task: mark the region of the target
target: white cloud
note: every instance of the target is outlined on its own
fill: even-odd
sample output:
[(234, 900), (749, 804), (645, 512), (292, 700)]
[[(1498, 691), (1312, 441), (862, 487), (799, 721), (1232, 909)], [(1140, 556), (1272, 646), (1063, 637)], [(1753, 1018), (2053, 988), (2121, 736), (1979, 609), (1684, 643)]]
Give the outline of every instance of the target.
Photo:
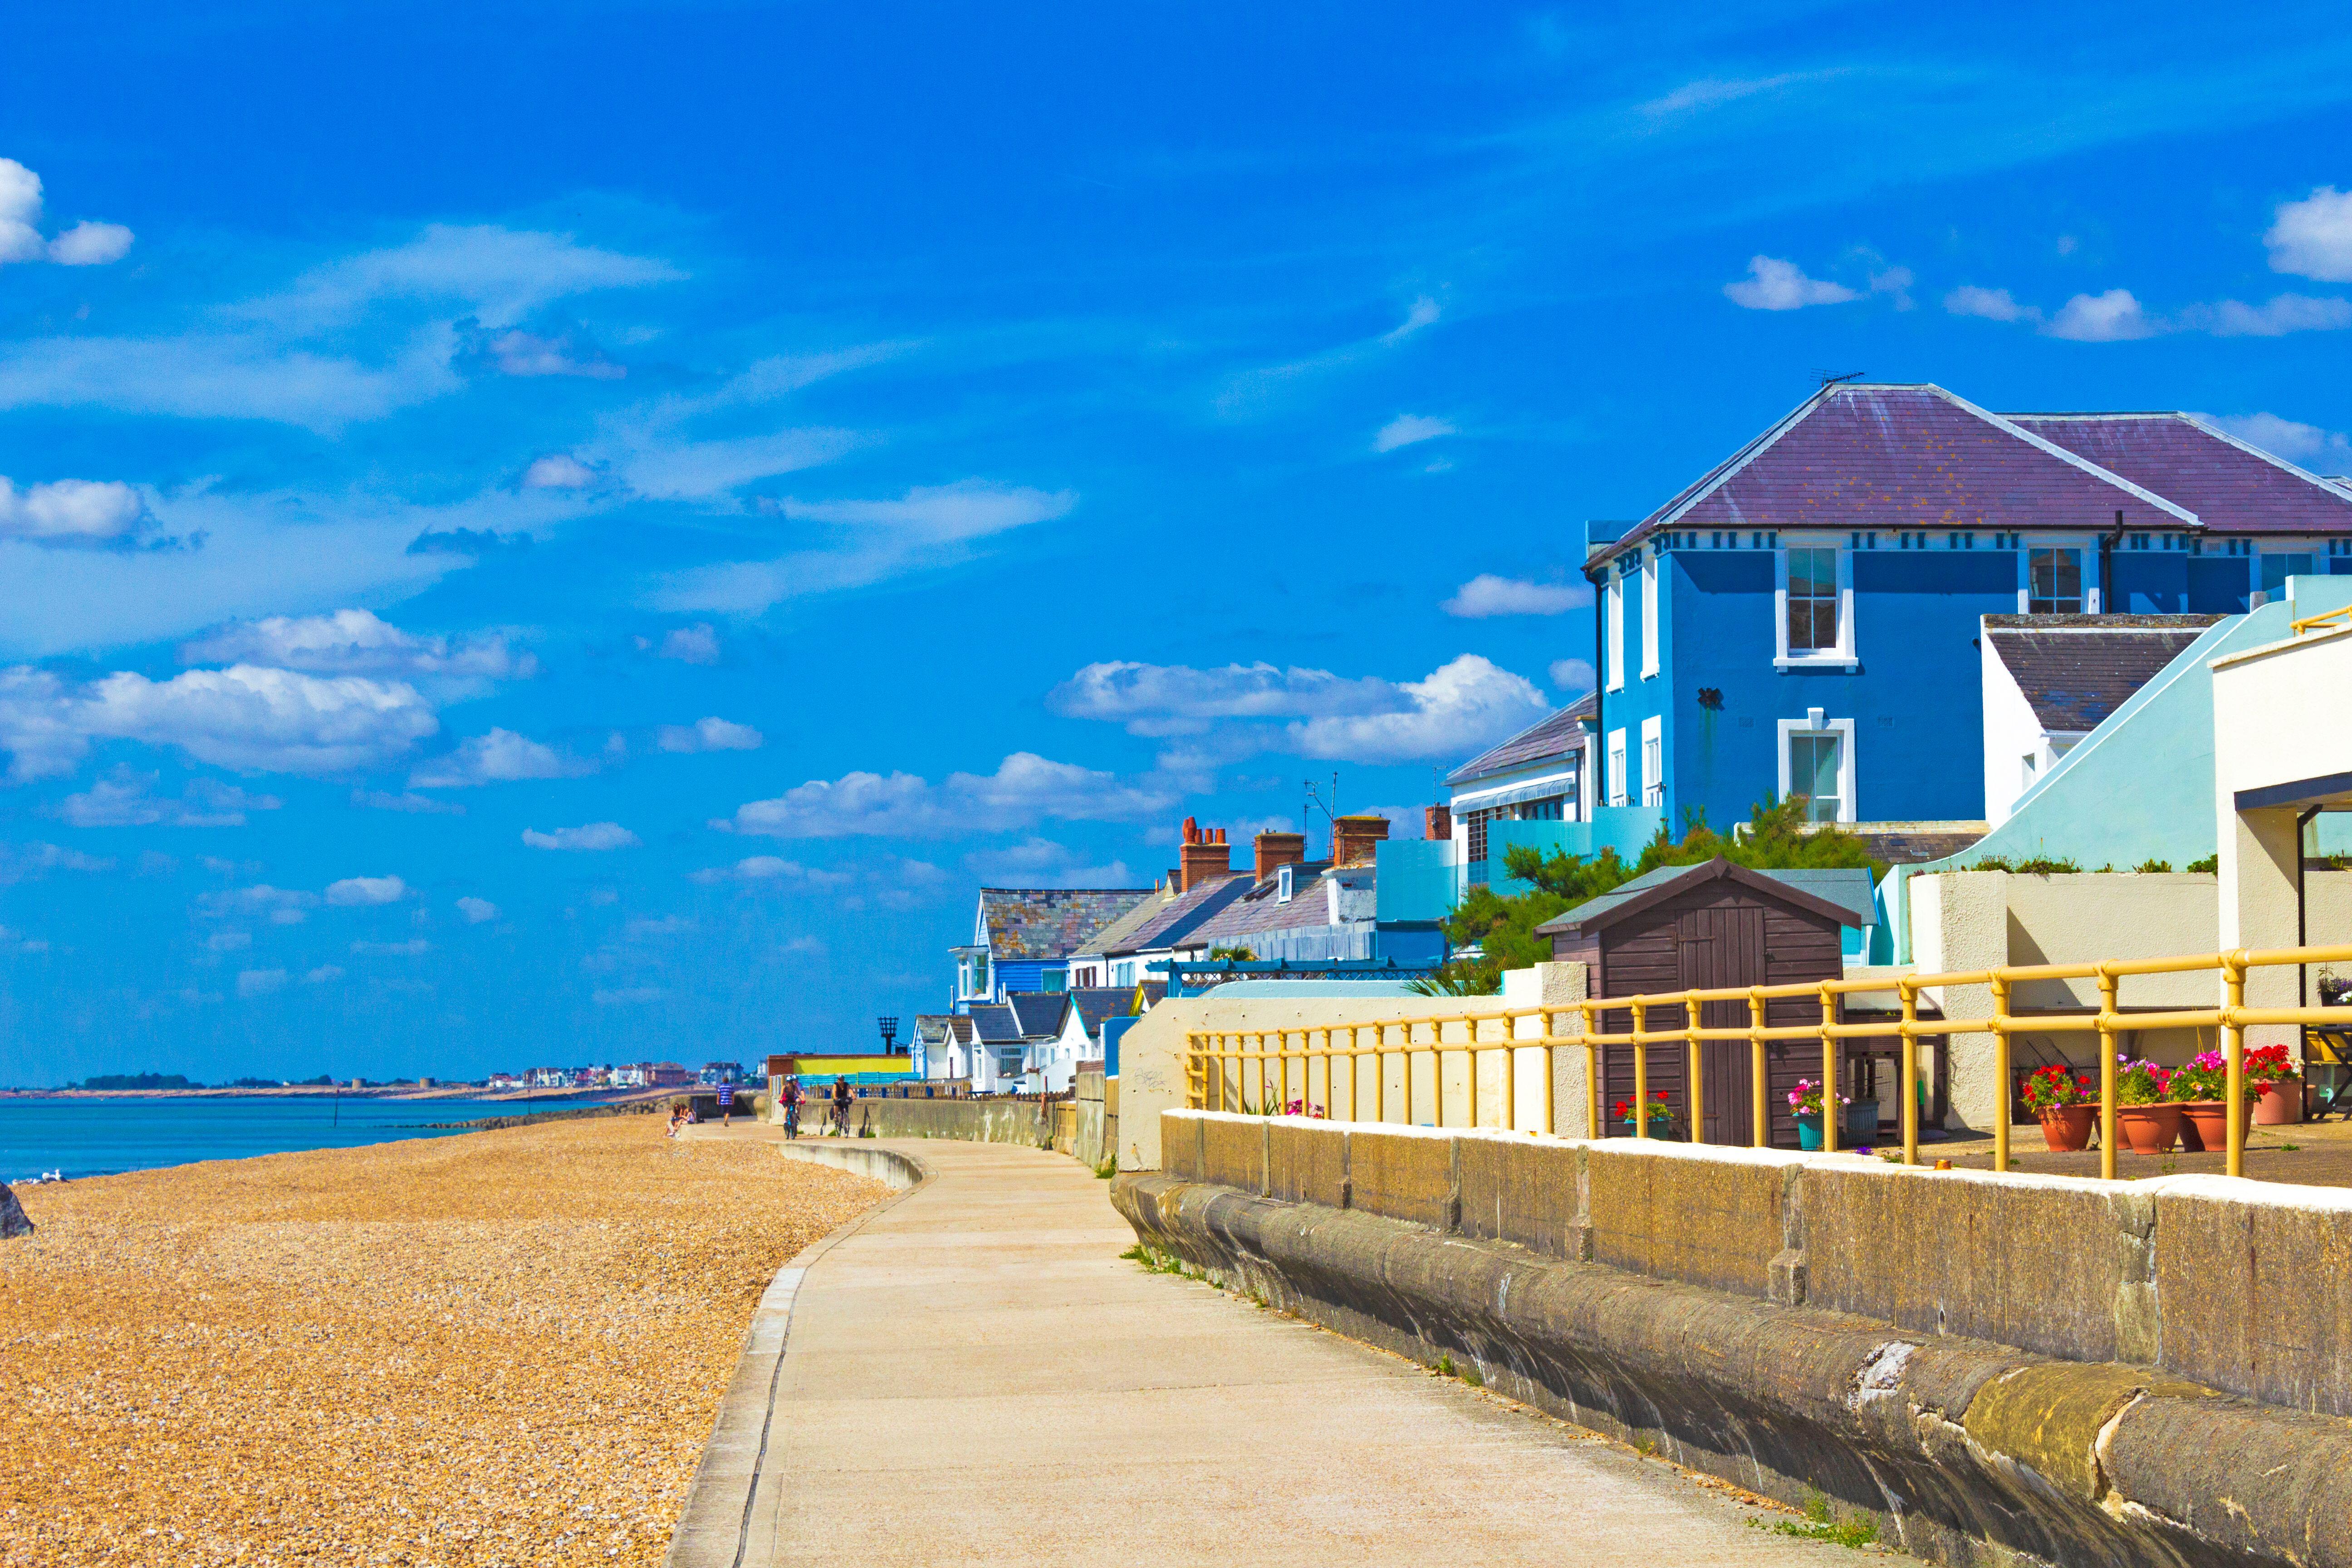
[(351, 803), (357, 807), (410, 814), (438, 815), (466, 815), (466, 807), (459, 804), (443, 801), (411, 792), (399, 794), (364, 789), (353, 789)]
[(303, 978), (305, 984), (326, 984), (342, 977), (345, 972), (340, 965), (324, 964), (306, 972)]
[(236, 994), (243, 1000), (271, 994), (282, 988), (288, 983), (288, 971), (274, 968), (267, 970), (250, 970), (238, 973), (236, 985)]
[(562, 376), (612, 380), (625, 378), (625, 367), (606, 358), (599, 350), (571, 333), (541, 338), (517, 329), (489, 335), (479, 342), (482, 355), (503, 374), (520, 377)]
[(1524, 679), (1475, 655), (1463, 655), (1420, 681), (1402, 683), (1398, 689), (1412, 702), (1408, 710), (1364, 715), (1320, 717), (1288, 726), (1291, 750), (1317, 758), (1377, 763), (1465, 756), (1537, 721), (1551, 710), (1541, 691)]
[(354, 678), (321, 679), (291, 671), (239, 665), (225, 670), (189, 671), (163, 683), (129, 670), (104, 677), (77, 693), (45, 672), (24, 667), (0, 671), (0, 744), (13, 752), (11, 777), (20, 780), (70, 771), (94, 737), (116, 738), (173, 746), (202, 761), (239, 770), (331, 773), (380, 765), (439, 729), (431, 707), (411, 686)]
[(275, 335), (210, 331), (175, 337), (130, 338), (68, 336), (20, 340), (0, 353), (0, 406), (95, 406), (127, 412), (202, 418), (257, 418), (332, 434), (352, 421), (372, 419), (459, 388), (464, 381), (450, 369), (451, 339), (445, 329), (419, 331), (377, 365), (289, 346)]
[(1392, 683), (1375, 678), (1346, 679), (1325, 670), (1295, 667), (1286, 669), (1263, 662), (1211, 668), (1110, 661), (1089, 664), (1046, 695), (1048, 710), (1064, 716), (1124, 722), (1131, 734), (1163, 735), (1201, 732), (1217, 720), (1305, 717), (1382, 711), (1408, 705)]
[(87, 792), (67, 796), (59, 805), (58, 815), (76, 826), (165, 826), (189, 827), (217, 827), (244, 826), (247, 812), (281, 809), (282, 802), (276, 796), (251, 794), (241, 788), (207, 778), (190, 779), (178, 798), (149, 794), (157, 781), (156, 773), (136, 773), (124, 767), (94, 783)]
[(2238, 416), (2199, 415), (2200, 418), (2242, 440), (2302, 466), (2323, 465), (2330, 471), (2340, 471), (2352, 458), (2352, 442), (2346, 435), (2263, 412)]
[(849, 873), (813, 868), (774, 856), (755, 856), (743, 858), (728, 867), (705, 868), (689, 874), (689, 879), (708, 885), (724, 881), (738, 881), (749, 884), (826, 889), (845, 886), (857, 879)]
[(16, 540), (48, 548), (118, 545), (135, 538), (152, 519), (138, 490), (124, 482), (66, 479), (32, 484), (18, 491), (5, 476), (0, 476), (0, 540)]
[(647, 1004), (660, 999), (667, 994), (661, 987), (646, 986), (636, 986), (608, 989), (596, 989), (591, 994), (595, 1006), (612, 1006)]
[(348, 608), (327, 614), (295, 617), (275, 616), (228, 626), (183, 646), (178, 656), (184, 664), (246, 663), (318, 674), (392, 677), (467, 684), (534, 677), (540, 669), (535, 655), (512, 650), (501, 633), (471, 639), (415, 635), (402, 630), (364, 609)]
[(536, 458), (525, 470), (520, 482), (525, 489), (583, 489), (593, 487), (600, 481), (600, 474), (570, 455), (551, 454)]
[(907, 570), (934, 568), (963, 559), (975, 541), (1068, 514), (1079, 501), (1076, 491), (1047, 491), (973, 479), (945, 486), (912, 488), (898, 500), (808, 501), (786, 499), (776, 509), (788, 519), (835, 525), (839, 531), (834, 543), (765, 561), (744, 562), (692, 570), (667, 578), (653, 596), (656, 608), (754, 615), (786, 598), (864, 585)]
[(38, 175), (16, 160), (0, 158), (0, 263), (47, 259), (67, 267), (110, 263), (128, 252), (133, 237), (128, 227), (108, 223), (81, 222), (44, 243), (38, 230), (43, 207), (42, 183)]
[(1402, 321), (1395, 327), (1372, 338), (1355, 341), (1292, 362), (1243, 371), (1229, 377), (1214, 400), (1217, 411), (1227, 417), (1258, 417), (1297, 398), (1332, 374), (1369, 363), (1440, 321), (1442, 310), (1437, 300), (1423, 294), (1413, 300)]
[(2142, 339), (2155, 334), (2162, 329), (2147, 317), (2131, 291), (2118, 288), (2097, 295), (2078, 294), (2070, 299), (2042, 330), (2050, 336), (2078, 342), (2109, 342)]
[(40, 841), (0, 842), (0, 886), (43, 878), (51, 871), (67, 870), (94, 874), (111, 870), (116, 863), (113, 859), (90, 856), (84, 852)]
[(694, 665), (716, 665), (721, 658), (720, 641), (712, 626), (704, 622), (691, 626), (672, 629), (663, 639), (657, 657)]
[(474, 896), (465, 896), (456, 900), (455, 906), (469, 924), (482, 923), (496, 919), (499, 911), (498, 906), (488, 900)]
[(1018, 845), (974, 852), (964, 857), (966, 868), (991, 884), (1027, 887), (1115, 887), (1138, 885), (1135, 876), (1121, 859), (1089, 864), (1080, 852), (1043, 837), (1032, 837)]
[(1944, 307), (1949, 313), (2005, 322), (2039, 321), (2042, 314), (2038, 308), (2018, 303), (2007, 289), (1993, 289), (1969, 285), (1957, 288), (1944, 297)]
[(267, 919), (273, 924), (289, 925), (301, 923), (319, 900), (317, 894), (261, 884), (246, 888), (202, 894), (194, 903), (199, 913), (213, 920), (253, 915)]
[(679, 280), (685, 275), (665, 261), (580, 245), (569, 235), (496, 226), (433, 225), (403, 245), (362, 253), (314, 268), (283, 292), (243, 306), (243, 314), (299, 329), (319, 329), (351, 321), (372, 307), (392, 301), (467, 305), (486, 327), (508, 327), (526, 312), (556, 300), (604, 289), (635, 288)]
[(1402, 414), (1376, 432), (1372, 445), (1374, 452), (1385, 453), (1405, 447), (1457, 433), (1454, 425), (1439, 418)]
[(720, 751), (745, 751), (758, 749), (763, 742), (763, 735), (758, 729), (708, 716), (690, 726), (663, 726), (657, 732), (657, 743), (662, 751), (675, 752), (697, 752)]
[(2303, 331), (2335, 331), (2352, 327), (2352, 300), (2282, 293), (2259, 307), (2231, 300), (2185, 313), (2187, 324), (2201, 328), (2218, 336), (2281, 336)]
[(1465, 583), (1441, 607), (1450, 616), (1467, 618), (1485, 618), (1509, 616), (1551, 616), (1593, 603), (1593, 590), (1589, 582), (1542, 584), (1483, 573)]
[(938, 786), (911, 774), (853, 772), (835, 781), (813, 780), (773, 799), (747, 803), (730, 818), (711, 823), (722, 830), (793, 838), (818, 838), (855, 836), (927, 837), (1023, 827), (1045, 819), (1132, 821), (1166, 814), (1178, 801), (1173, 789), (1155, 782), (1134, 782), (1025, 752), (1009, 754), (992, 776), (954, 773)]
[(209, 952), (221, 952), (243, 951), (250, 948), (252, 940), (249, 932), (242, 931), (221, 931), (212, 934), (205, 939), (205, 946)]
[(1563, 693), (1572, 698), (1593, 689), (1597, 683), (1593, 666), (1583, 658), (1571, 658), (1554, 661), (1549, 668), (1548, 674), (1552, 684)]
[(2352, 192), (2339, 192), (2332, 186), (2322, 186), (2303, 200), (2282, 204), (2275, 209), (2273, 225), (2264, 237), (2273, 270), (2329, 281), (2352, 281)]
[(1795, 262), (1757, 255), (1749, 262), (1750, 278), (1725, 285), (1722, 291), (1731, 300), (1744, 309), (1783, 311), (1816, 305), (1846, 302), (1862, 297), (1854, 290), (1837, 283), (1808, 278)]
[(403, 942), (390, 942), (368, 941), (355, 941), (350, 944), (350, 952), (358, 955), (395, 956), (420, 956), (431, 951), (432, 943), (425, 939), (415, 938)]
[(325, 890), (326, 903), (342, 907), (380, 905), (396, 902), (406, 897), (408, 890), (404, 879), (394, 874), (380, 877), (356, 877), (341, 879), (330, 884)]
[(1897, 310), (1909, 310), (1915, 307), (1908, 290), (1916, 280), (1911, 269), (1898, 265), (1873, 273), (1868, 279), (1871, 293), (1890, 295)]
[(1412, 301), (1404, 319), (1399, 325), (1383, 335), (1381, 341), (1387, 344), (1394, 344), (1437, 322), (1442, 315), (1439, 301), (1430, 296), (1422, 294)]
[(520, 837), (526, 845), (538, 848), (562, 850), (602, 851), (637, 847), (641, 842), (637, 836), (615, 823), (607, 821), (543, 832), (533, 829), (524, 829)]
[(412, 789), (470, 787), (497, 783), (577, 776), (596, 771), (593, 763), (565, 756), (551, 746), (499, 727), (482, 735), (469, 738), (446, 755), (425, 762), (414, 772), (409, 782)]

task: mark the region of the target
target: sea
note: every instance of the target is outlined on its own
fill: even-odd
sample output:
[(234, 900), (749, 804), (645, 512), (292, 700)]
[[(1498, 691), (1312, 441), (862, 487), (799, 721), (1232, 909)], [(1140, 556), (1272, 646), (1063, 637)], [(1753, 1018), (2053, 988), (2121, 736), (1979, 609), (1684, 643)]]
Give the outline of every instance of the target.
[(465, 1129), (429, 1125), (578, 1108), (579, 1102), (489, 1100), (468, 1099), (391, 1100), (327, 1095), (187, 1097), (124, 1095), (96, 1098), (0, 1097), (0, 1180), (16, 1184), (55, 1171), (70, 1179), (279, 1152), (361, 1146), (401, 1140), (447, 1136)]

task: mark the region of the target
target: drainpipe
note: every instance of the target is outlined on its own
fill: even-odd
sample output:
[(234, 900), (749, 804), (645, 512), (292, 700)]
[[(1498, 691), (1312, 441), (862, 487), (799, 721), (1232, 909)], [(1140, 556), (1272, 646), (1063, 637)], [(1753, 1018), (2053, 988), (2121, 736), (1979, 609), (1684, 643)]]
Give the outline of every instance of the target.
[(1604, 639), (1605, 632), (1605, 584), (1588, 564), (1581, 570), (1595, 588), (1594, 654), (1593, 668), (1596, 676), (1595, 730), (1586, 742), (1587, 779), (1592, 797), (1584, 804), (1584, 818), (1588, 824), (1596, 823), (1601, 795), (1605, 791), (1604, 764), (1600, 750), (1605, 745), (1605, 708), (1607, 689)]
[(2115, 513), (2116, 526), (2113, 533), (2103, 537), (2101, 541), (2099, 567), (2102, 605), (2101, 614), (2116, 614), (2113, 603), (2113, 552), (2122, 540), (2126, 529), (2124, 510), (2117, 509)]

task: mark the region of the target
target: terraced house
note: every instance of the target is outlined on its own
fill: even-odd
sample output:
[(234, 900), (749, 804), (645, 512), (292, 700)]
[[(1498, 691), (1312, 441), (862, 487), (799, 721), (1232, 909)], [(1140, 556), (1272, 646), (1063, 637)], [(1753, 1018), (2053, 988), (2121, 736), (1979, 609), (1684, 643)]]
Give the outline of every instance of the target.
[(950, 1012), (965, 1015), (976, 1004), (1001, 1002), (1014, 993), (1057, 993), (1069, 988), (1071, 960), (1097, 933), (1116, 921), (1155, 890), (1151, 889), (981, 889), (971, 943), (950, 949), (953, 965)]
[(2003, 631), (2122, 615), (2147, 631), (2178, 616), (2191, 634), (2214, 616), (2264, 604), (2294, 575), (2352, 572), (2352, 489), (2254, 448), (2189, 413), (1993, 414), (1932, 384), (1831, 384), (1638, 523), (1589, 526), (1586, 573), (1600, 590), (1594, 663), (1600, 673), (1595, 815), (1649, 806), (1677, 826), (1691, 810), (1726, 826), (1767, 795), (1799, 795), (1817, 820), (1982, 824), (1990, 804), (1982, 759), (1985, 617), (2001, 616)]

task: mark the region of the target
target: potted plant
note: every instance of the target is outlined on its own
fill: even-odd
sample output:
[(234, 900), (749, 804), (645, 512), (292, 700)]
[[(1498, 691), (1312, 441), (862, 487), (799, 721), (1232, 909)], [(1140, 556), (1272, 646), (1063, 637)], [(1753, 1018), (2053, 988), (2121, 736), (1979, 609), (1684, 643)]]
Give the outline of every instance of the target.
[[(2171, 1075), (2168, 1089), (2171, 1099), (2181, 1105), (2183, 1119), (2181, 1130), (2182, 1149), (2189, 1152), (2221, 1152), (2226, 1149), (2228, 1109), (2226, 1105), (2227, 1059), (2218, 1048), (2201, 1051)], [(2243, 1127), (2262, 1092), (2250, 1073), (2244, 1081), (2239, 1114)]]
[[(1801, 1079), (1787, 1097), (1797, 1124), (1801, 1149), (1817, 1151), (1822, 1148), (1823, 1085), (1809, 1079)], [(1851, 1104), (1848, 1098), (1841, 1096), (1838, 1102), (1842, 1107)]]
[(1848, 1100), (1844, 1113), (1843, 1141), (1850, 1148), (1875, 1143), (1879, 1131), (1880, 1101), (1875, 1099)]
[[(1673, 1125), (1674, 1111), (1667, 1102), (1666, 1090), (1652, 1090), (1652, 1099), (1641, 1106), (1649, 1137), (1654, 1139), (1675, 1139), (1679, 1136)], [(1616, 1102), (1615, 1113), (1619, 1120), (1631, 1130), (1634, 1124), (1633, 1101), (1630, 1100)]]
[(2260, 1088), (2252, 1115), (2253, 1123), (2277, 1126), (2300, 1121), (2302, 1113), (2301, 1079), (2297, 1067), (2289, 1059), (2288, 1047), (2284, 1044), (2244, 1050), (2243, 1082)]
[(2021, 1097), (2041, 1122), (2048, 1149), (2053, 1152), (2077, 1152), (2085, 1148), (2098, 1112), (2086, 1086), (2067, 1065), (2053, 1064), (2040, 1068), (2022, 1081)]
[(2152, 1061), (2118, 1056), (2116, 1072), (2119, 1142), (2136, 1153), (2153, 1154), (2169, 1151), (2178, 1138), (2183, 1116), (2181, 1106), (2168, 1100), (2170, 1072)]

